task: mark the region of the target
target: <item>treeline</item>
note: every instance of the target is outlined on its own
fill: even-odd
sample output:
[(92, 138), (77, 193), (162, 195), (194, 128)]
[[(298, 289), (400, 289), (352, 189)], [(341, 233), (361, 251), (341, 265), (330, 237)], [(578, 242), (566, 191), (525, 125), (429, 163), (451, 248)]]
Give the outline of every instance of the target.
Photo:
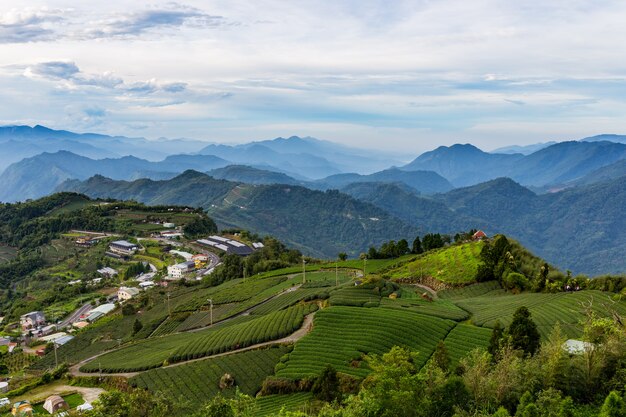
[[(370, 247), (367, 254), (367, 259), (386, 259), (398, 257), (407, 254), (420, 254), (425, 252), (443, 247), (452, 243), (452, 236), (445, 234), (433, 233), (429, 233), (420, 238), (420, 235), (416, 236), (410, 248), (406, 239), (402, 239), (397, 242), (393, 240), (383, 243), (380, 248)], [(476, 230), (472, 230), (469, 232), (457, 233), (454, 237), (455, 243), (471, 239)]]
[(262, 240), (264, 247), (243, 258), (237, 255), (226, 255), (222, 257), (222, 262), (211, 275), (206, 278), (208, 284), (213, 286), (232, 279), (240, 278), (244, 276), (252, 276), (256, 274), (272, 270), (283, 268), (300, 263), (302, 259), (302, 253), (297, 250), (287, 248), (283, 243), (272, 237), (267, 237)]

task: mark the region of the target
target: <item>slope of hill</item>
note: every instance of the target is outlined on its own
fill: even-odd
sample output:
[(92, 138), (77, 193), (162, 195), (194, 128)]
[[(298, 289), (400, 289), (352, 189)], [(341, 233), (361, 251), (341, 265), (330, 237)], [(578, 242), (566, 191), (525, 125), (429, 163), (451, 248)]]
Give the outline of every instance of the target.
[(470, 144), (457, 144), (450, 147), (442, 146), (432, 151), (424, 153), (410, 163), (401, 168), (405, 170), (427, 170), (434, 171), (450, 181), (454, 186), (464, 186), (478, 183), (502, 175), (510, 165), (522, 159), (524, 155), (516, 154), (503, 154), (487, 153)]
[(598, 135), (581, 139), (581, 141), (586, 142), (593, 142), (606, 141), (610, 142), (626, 144), (626, 135), (608, 134), (600, 134), (602, 135)]
[(230, 165), (225, 167), (212, 170), (207, 172), (207, 174), (217, 179), (221, 179), (249, 184), (279, 184), (300, 185), (303, 183), (283, 173), (271, 171), (243, 165)]
[(549, 185), (560, 185), (577, 179), (600, 168), (626, 158), (626, 144), (603, 141), (571, 141), (553, 144), (527, 155), (486, 153), (471, 145), (454, 145), (450, 147), (440, 147), (433, 151), (424, 153), (402, 169), (407, 170), (421, 169), (434, 171), (446, 178), (456, 186), (468, 186), (504, 176), (512, 179), (526, 186), (543, 187)]
[(160, 162), (152, 162), (130, 156), (117, 159), (103, 159), (95, 160), (65, 151), (61, 151), (54, 153), (45, 153), (23, 160), (8, 167), (0, 176), (0, 201), (12, 201), (36, 198), (46, 195), (52, 192), (63, 182), (69, 179), (76, 179), (83, 180), (97, 174), (120, 180), (148, 176), (156, 178), (171, 177), (188, 169), (202, 169), (222, 167), (228, 165), (226, 161), (211, 155), (178, 155), (170, 156)]
[(132, 199), (148, 204), (181, 204), (204, 208), (222, 225), (240, 227), (259, 233), (273, 235), (288, 244), (316, 256), (334, 257), (342, 251), (354, 256), (365, 250), (372, 244), (379, 244), (384, 241), (413, 235), (417, 230), (379, 208), (336, 191), (321, 192), (298, 186), (284, 185), (250, 185), (218, 180), (197, 172), (189, 171), (170, 180), (163, 181), (141, 180), (131, 182), (116, 181), (98, 176), (82, 183), (70, 182), (64, 184), (63, 189), (81, 192), (92, 197), (109, 197), (119, 199)]
[(351, 174), (340, 174), (328, 177), (318, 181), (314, 186), (318, 186), (323, 189), (329, 189), (333, 188), (340, 189), (352, 183), (368, 182), (389, 183), (402, 183), (423, 194), (430, 194), (446, 192), (453, 188), (452, 184), (440, 175), (432, 171), (407, 171), (396, 168), (391, 168), (386, 170), (367, 175)]
[(442, 233), (454, 233), (474, 227), (487, 228), (486, 224), (481, 220), (458, 213), (451, 209), (443, 202), (436, 199), (419, 196), (411, 189), (403, 184), (359, 183), (354, 183), (344, 187), (341, 191), (361, 200), (375, 205), (410, 224), (416, 225), (424, 232), (436, 231)]
[(581, 186), (594, 184), (596, 183), (608, 181), (620, 178), (626, 176), (626, 159), (622, 159), (610, 165), (608, 165), (591, 172), (583, 177), (566, 184), (566, 186)]

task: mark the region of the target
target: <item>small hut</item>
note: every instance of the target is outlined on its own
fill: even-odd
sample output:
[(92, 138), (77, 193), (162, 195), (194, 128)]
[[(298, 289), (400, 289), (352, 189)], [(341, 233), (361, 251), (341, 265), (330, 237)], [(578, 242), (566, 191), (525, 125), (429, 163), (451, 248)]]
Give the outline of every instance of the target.
[(60, 396), (56, 395), (52, 395), (46, 399), (44, 403), (43, 408), (51, 414), (53, 414), (60, 410), (68, 410), (69, 407), (66, 401)]

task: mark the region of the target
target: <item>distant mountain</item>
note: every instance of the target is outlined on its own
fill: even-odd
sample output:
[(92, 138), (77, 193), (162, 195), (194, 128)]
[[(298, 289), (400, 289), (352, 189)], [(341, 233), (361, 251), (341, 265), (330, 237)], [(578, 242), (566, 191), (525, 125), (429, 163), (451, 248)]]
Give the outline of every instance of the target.
[(500, 176), (505, 175), (509, 167), (516, 162), (524, 158), (522, 154), (497, 154), (485, 152), (470, 144), (458, 144), (448, 147), (442, 146), (432, 151), (424, 153), (410, 163), (401, 168), (408, 171), (423, 170), (434, 171), (450, 181), (455, 186), (464, 186), (479, 183)]
[(516, 162), (502, 176), (508, 176), (524, 185), (530, 185), (541, 186), (551, 184), (560, 184), (580, 178), (602, 167), (626, 158), (626, 145), (609, 142), (585, 142), (571, 141), (556, 144), (531, 154)]
[(222, 167), (228, 165), (228, 161), (209, 155), (179, 155), (171, 156), (160, 162), (152, 162), (130, 156), (113, 159), (108, 158), (96, 160), (64, 151), (52, 153), (45, 153), (25, 159), (8, 167), (0, 176), (0, 201), (9, 202), (13, 201), (37, 198), (44, 196), (54, 191), (60, 184), (69, 179), (76, 179), (83, 180), (97, 174), (120, 180), (149, 176), (157, 179), (170, 178), (188, 169), (202, 169)]
[(295, 136), (288, 138), (280, 138), (232, 146), (211, 144), (205, 147), (198, 153), (215, 155), (233, 162), (246, 165), (280, 167), (281, 172), (289, 174), (295, 174), (312, 179), (318, 179), (344, 172), (351, 172), (368, 173), (386, 168), (399, 162), (394, 156), (383, 152), (373, 152), (360, 149), (351, 148), (338, 144), (311, 138), (302, 138)]
[(518, 146), (520, 145), (515, 145), (503, 147), (491, 151), (491, 153), (502, 154), (519, 154), (528, 155), (535, 152), (557, 143), (558, 142), (553, 141), (548, 142), (534, 144)]
[(589, 173), (583, 177), (571, 182), (567, 184), (568, 187), (577, 186), (589, 185), (601, 182), (606, 182), (626, 176), (626, 159), (622, 159), (610, 165), (605, 166)]
[(581, 139), (581, 141), (587, 142), (591, 142), (608, 141), (610, 142), (626, 144), (626, 135), (608, 134), (600, 134), (602, 135), (598, 135)]
[(350, 174), (340, 174), (328, 177), (318, 181), (311, 186), (323, 189), (340, 189), (354, 183), (368, 182), (385, 183), (401, 183), (406, 185), (419, 193), (428, 194), (440, 193), (448, 191), (453, 188), (452, 184), (440, 175), (432, 171), (407, 171), (396, 168), (392, 168), (368, 175)]
[(378, 245), (385, 241), (414, 235), (417, 230), (379, 208), (336, 191), (323, 192), (292, 185), (259, 185), (255, 186), (215, 179), (207, 175), (192, 171), (188, 171), (168, 181), (139, 180), (131, 182), (116, 181), (99, 176), (93, 177), (84, 182), (70, 181), (64, 183), (58, 190), (73, 190), (94, 197), (124, 199), (131, 199), (150, 204), (179, 204), (205, 208), (221, 225), (242, 227), (263, 234), (270, 234), (312, 255), (335, 258), (338, 252), (344, 251), (355, 256), (374, 244)]
[(0, 146), (3, 151), (0, 155), (0, 172), (8, 166), (25, 158), (34, 156), (46, 152), (52, 153), (63, 150), (94, 159), (117, 158), (128, 155), (151, 160), (160, 160), (171, 154), (180, 153), (194, 152), (202, 148), (206, 143), (190, 140), (149, 140), (142, 138), (131, 138), (120, 136), (110, 136), (93, 133), (80, 134), (63, 130), (55, 130), (38, 125), (33, 127), (27, 126), (10, 126), (0, 127)]
[(386, 210), (391, 214), (425, 231), (434, 231), (442, 233), (454, 233), (474, 227), (487, 228), (487, 224), (481, 220), (462, 215), (447, 207), (445, 203), (428, 197), (423, 197), (417, 194), (409, 187), (401, 183), (396, 184), (390, 183), (353, 183), (340, 190), (360, 200), (368, 202)]
[(225, 167), (212, 170), (206, 173), (216, 179), (222, 179), (249, 184), (277, 184), (302, 185), (302, 182), (282, 173), (261, 169), (243, 165), (230, 165)]
[(607, 141), (591, 142), (570, 141), (557, 143), (527, 155), (517, 154), (494, 154), (484, 152), (472, 145), (454, 145), (450, 147), (440, 147), (433, 151), (424, 153), (409, 164), (401, 168), (405, 170), (425, 169), (434, 171), (446, 178), (455, 186), (469, 186), (500, 177), (509, 177), (525, 186), (541, 187), (564, 184), (582, 177), (595, 170), (626, 158), (626, 145)]

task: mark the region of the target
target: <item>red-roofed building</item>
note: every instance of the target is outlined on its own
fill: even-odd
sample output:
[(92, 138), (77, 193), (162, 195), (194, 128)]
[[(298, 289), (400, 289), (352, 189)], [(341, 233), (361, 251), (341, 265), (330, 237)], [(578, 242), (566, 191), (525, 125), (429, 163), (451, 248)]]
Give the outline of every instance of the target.
[(487, 238), (487, 236), (482, 230), (478, 230), (472, 237), (472, 240), (482, 240)]

